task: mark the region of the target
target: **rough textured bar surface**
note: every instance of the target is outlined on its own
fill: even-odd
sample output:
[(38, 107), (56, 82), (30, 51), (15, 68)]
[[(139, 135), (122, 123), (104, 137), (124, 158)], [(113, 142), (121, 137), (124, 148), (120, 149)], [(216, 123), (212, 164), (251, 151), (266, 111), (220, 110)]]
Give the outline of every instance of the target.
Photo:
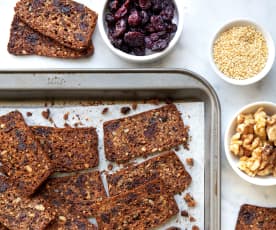
[(0, 223), (0, 230), (8, 230), (8, 228), (7, 228), (3, 225)]
[(10, 37), (8, 45), (8, 50), (11, 54), (18, 55), (35, 55), (52, 57), (65, 58), (82, 58), (87, 57), (92, 55), (94, 51), (94, 48), (91, 42), (88, 48), (80, 51), (74, 50), (64, 46), (52, 39), (43, 35), (39, 32), (35, 31), (16, 16), (15, 15), (11, 26)]
[(245, 204), (243, 205), (242, 205), (239, 213), (237, 222), (235, 230), (269, 230), (276, 229), (276, 208), (269, 208), (261, 207)]
[(57, 215), (57, 218), (52, 223), (52, 224), (47, 227), (46, 230), (95, 230), (97, 229), (95, 225), (91, 224), (86, 218), (80, 215), (73, 213), (64, 213), (59, 211)]
[(161, 181), (160, 180), (156, 180), (130, 191), (110, 198), (108, 198), (98, 205), (96, 219), (100, 230), (121, 229), (150, 229), (163, 223), (173, 216), (177, 214), (178, 208), (173, 196), (167, 195)]
[(34, 134), (39, 141), (45, 152), (47, 152), (52, 162), (55, 171), (61, 171), (66, 172), (91, 168), (98, 166), (99, 161), (98, 152), (98, 138), (97, 134), (96, 129), (92, 127), (88, 128), (56, 128), (48, 127), (36, 126), (31, 128)]
[(27, 126), (21, 113), (17, 111), (14, 111), (0, 117), (0, 160), (3, 164), (2, 169), (15, 183), (18, 192), (25, 196), (31, 195), (50, 174), (52, 170), (50, 160), (39, 144), (36, 140), (30, 128)]
[(99, 170), (94, 172), (84, 173), (72, 176), (61, 177), (48, 179), (43, 187), (38, 192), (39, 196), (41, 196), (50, 202), (52, 205), (60, 210), (61, 206), (67, 209), (70, 209), (77, 212), (89, 217), (94, 215), (94, 207), (97, 202), (101, 201), (106, 198), (106, 194), (100, 175)]
[(165, 182), (165, 186), (168, 192), (175, 194), (184, 191), (188, 187), (192, 180), (191, 176), (189, 174), (180, 160), (174, 152), (170, 151), (165, 153), (161, 155), (150, 159), (140, 164), (123, 169), (112, 174), (107, 175), (109, 194), (113, 196), (125, 191), (130, 190), (146, 183), (155, 179), (159, 177)]
[(81, 4), (70, 0), (21, 0), (16, 4), (15, 11), (22, 21), (23, 21), (35, 30), (45, 35), (70, 48), (77, 49), (84, 49), (88, 47), (97, 22), (97, 14), (93, 11)]
[(31, 198), (33, 199), (18, 196), (10, 185), (7, 180), (0, 176), (0, 222), (2, 223), (11, 230), (26, 229), (30, 229), (41, 230), (45, 228), (55, 217), (55, 213), (45, 200), (38, 198)]
[(109, 161), (120, 163), (124, 163), (127, 162), (133, 158), (141, 156), (146, 156), (155, 152), (167, 150), (182, 143), (186, 143), (188, 138), (188, 133), (182, 120), (181, 115), (174, 104), (170, 104), (157, 109), (147, 111), (136, 115), (114, 120), (108, 121), (104, 123), (104, 145), (106, 157)]

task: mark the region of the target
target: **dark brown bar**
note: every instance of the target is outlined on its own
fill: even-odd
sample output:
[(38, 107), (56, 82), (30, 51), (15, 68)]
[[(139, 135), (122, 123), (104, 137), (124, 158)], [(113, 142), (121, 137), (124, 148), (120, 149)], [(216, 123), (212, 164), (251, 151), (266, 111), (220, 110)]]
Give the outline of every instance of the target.
[(47, 152), (56, 171), (68, 172), (96, 167), (99, 163), (98, 148), (98, 136), (95, 128), (91, 127), (87, 128), (58, 128), (38, 126), (31, 127), (34, 134), (39, 141), (43, 148), (45, 152)]
[(171, 148), (183, 143), (187, 143), (188, 137), (188, 133), (187, 129), (184, 125), (181, 115), (174, 104), (170, 104), (157, 109), (151, 110), (132, 116), (105, 122), (103, 126), (104, 130), (104, 145), (106, 158), (110, 161), (118, 163), (124, 163), (134, 158), (142, 156), (147, 156), (155, 152), (159, 152), (172, 149)]
[(168, 192), (175, 194), (179, 193), (183, 191), (188, 187), (192, 180), (191, 176), (189, 174), (180, 160), (174, 152), (171, 151), (150, 159), (142, 163), (123, 169), (112, 174), (107, 175), (107, 178), (109, 193), (112, 197), (113, 196), (132, 189), (151, 181), (159, 177), (166, 182), (165, 186)]
[(145, 185), (139, 187), (131, 191), (112, 197), (106, 199), (97, 206), (97, 211), (96, 218), (99, 229), (103, 230), (118, 229), (119, 227), (122, 229), (140, 229), (138, 230), (149, 229), (158, 226), (177, 214), (179, 210), (173, 196), (166, 193), (163, 183), (159, 180), (155, 180)]
[(30, 128), (27, 126), (21, 113), (17, 111), (14, 111), (0, 117), (0, 160), (3, 165), (1, 169), (9, 178), (15, 182), (14, 185), (19, 193), (25, 196), (29, 196), (45, 181), (52, 171), (52, 165), (48, 156), (42, 149), (40, 145), (35, 138)]

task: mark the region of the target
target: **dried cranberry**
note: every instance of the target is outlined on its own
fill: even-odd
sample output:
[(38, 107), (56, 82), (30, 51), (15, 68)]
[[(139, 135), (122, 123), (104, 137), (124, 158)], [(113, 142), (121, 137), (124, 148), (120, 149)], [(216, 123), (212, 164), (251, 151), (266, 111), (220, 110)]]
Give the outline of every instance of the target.
[(121, 36), (125, 33), (127, 26), (126, 20), (125, 19), (120, 19), (116, 24), (115, 26), (115, 30), (113, 34), (116, 38)]
[(114, 12), (119, 8), (119, 4), (118, 0), (114, 0), (110, 2), (109, 5), (109, 9)]
[(165, 24), (161, 16), (159, 14), (158, 16), (154, 15), (152, 16), (151, 16), (150, 20), (152, 25), (156, 31), (162, 31), (166, 29), (165, 26)]
[(150, 36), (151, 41), (155, 41), (159, 40), (159, 36), (158, 33), (152, 33)]
[(141, 20), (141, 24), (144, 25), (149, 21), (149, 16), (147, 12), (143, 10), (140, 12)]
[(151, 6), (151, 0), (139, 0), (139, 7), (140, 5), (141, 9), (146, 10), (150, 8)]
[(33, 45), (35, 45), (39, 39), (38, 35), (34, 33), (30, 34), (29, 33), (26, 37), (26, 41), (32, 44)]
[(108, 13), (105, 15), (105, 21), (106, 21), (108, 25), (113, 25), (115, 23), (115, 19), (113, 15), (114, 14)]
[(114, 16), (116, 20), (117, 20), (124, 17), (128, 12), (129, 5), (130, 1), (128, 0), (116, 11), (116, 12)]
[(169, 24), (167, 27), (167, 31), (171, 33), (175, 33), (177, 30), (177, 25), (173, 23), (174, 24)]
[(141, 22), (141, 17), (140, 17), (138, 12), (137, 10), (133, 10), (130, 14), (128, 18), (128, 23), (129, 25), (134, 27), (139, 25)]
[(165, 47), (166, 49), (168, 45), (168, 41), (165, 39), (159, 39), (158, 41), (154, 42), (152, 47), (152, 51), (161, 51), (165, 49)]
[(152, 49), (153, 43), (153, 42), (149, 36), (145, 37), (145, 45), (147, 49)]
[(144, 56), (146, 54), (145, 49), (145, 47), (133, 47), (133, 53), (138, 56)]
[(125, 43), (132, 47), (135, 47), (144, 46), (145, 43), (144, 39), (145, 41), (145, 35), (139, 32), (129, 32), (124, 35), (124, 39)]
[(174, 9), (171, 7), (167, 6), (164, 10), (162, 10), (160, 14), (163, 19), (163, 20), (167, 21), (171, 21), (173, 19), (174, 15)]
[(162, 1), (164, 0), (152, 0), (152, 6), (153, 4), (152, 8), (155, 13), (159, 13), (162, 9)]

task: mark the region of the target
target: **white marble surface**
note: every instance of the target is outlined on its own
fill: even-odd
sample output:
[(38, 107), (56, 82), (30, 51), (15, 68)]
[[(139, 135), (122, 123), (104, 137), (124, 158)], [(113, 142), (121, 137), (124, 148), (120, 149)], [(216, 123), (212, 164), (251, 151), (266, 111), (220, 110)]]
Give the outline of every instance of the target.
[[(185, 7), (185, 23), (181, 39), (176, 48), (165, 58), (155, 63), (144, 65), (137, 65), (128, 63), (113, 55), (101, 39), (98, 29), (96, 31), (93, 38), (95, 46), (95, 54), (91, 59), (79, 61), (66, 61), (51, 59), (32, 57), (19, 58), (9, 55), (6, 51), (6, 46), (8, 39), (10, 22), (12, 19), (14, 5), (17, 0), (0, 0), (0, 6), (1, 20), (0, 27), (1, 31), (0, 54), (0, 69), (33, 68), (62, 68), (66, 67), (93, 68), (126, 68), (133, 67), (137, 68), (146, 67), (169, 67), (186, 68), (194, 71), (200, 74), (210, 82), (217, 92), (221, 103), (222, 115), (222, 135), (224, 134), (225, 128), (232, 115), (241, 107), (248, 103), (261, 100), (276, 101), (276, 64), (273, 68), (269, 75), (262, 81), (252, 86), (240, 87), (229, 85), (218, 78), (211, 68), (209, 61), (209, 45), (212, 36), (220, 25), (229, 20), (236, 18), (252, 18), (257, 22), (265, 26), (266, 29), (271, 32), (273, 39), (276, 40), (276, 28), (275, 24), (276, 20), (276, 0), (183, 0)], [(240, 204), (245, 203), (250, 203), (268, 206), (276, 206), (276, 186), (272, 187), (260, 187), (251, 185), (239, 178), (230, 167), (222, 149), (221, 154), (222, 164), (222, 203), (221, 214), (222, 230), (233, 230), (235, 223), (237, 214)], [(85, 3), (96, 10), (100, 9), (102, 1), (96, 0), (78, 0)]]

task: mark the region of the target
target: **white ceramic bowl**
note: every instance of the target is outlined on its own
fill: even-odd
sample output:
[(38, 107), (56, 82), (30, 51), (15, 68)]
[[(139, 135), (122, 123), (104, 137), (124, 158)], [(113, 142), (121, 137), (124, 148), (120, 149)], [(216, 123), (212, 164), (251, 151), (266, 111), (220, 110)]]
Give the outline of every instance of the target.
[[(275, 57), (275, 46), (273, 40), (271, 36), (264, 28), (253, 21), (246, 19), (240, 19), (232, 21), (231, 21), (222, 26), (216, 34), (212, 40), (210, 50), (210, 61), (213, 68), (217, 75), (224, 80), (229, 83), (236, 85), (249, 85), (259, 81), (265, 77), (271, 69), (273, 65)], [(254, 76), (247, 79), (241, 80), (233, 79), (227, 76), (220, 71), (214, 61), (213, 56), (213, 47), (215, 42), (220, 35), (222, 33), (231, 28), (235, 26), (247, 26), (249, 25), (255, 27), (256, 29), (262, 33), (266, 41), (268, 49), (268, 59), (266, 64), (263, 70), (258, 74)]]
[(258, 102), (247, 105), (240, 109), (234, 116), (230, 122), (226, 130), (224, 140), (224, 146), (226, 157), (234, 171), (243, 179), (250, 183), (257, 185), (264, 186), (269, 186), (276, 185), (276, 178), (272, 176), (268, 176), (260, 177), (261, 176), (251, 177), (249, 176), (238, 168), (238, 166), (239, 158), (235, 156), (231, 153), (229, 149), (231, 138), (235, 132), (236, 126), (237, 124), (236, 119), (239, 114), (244, 113), (254, 113), (260, 107), (264, 107), (264, 111), (269, 115), (274, 114), (276, 113), (276, 105), (275, 103), (267, 102), (263, 101), (265, 102)]
[(154, 52), (151, 54), (143, 56), (138, 56), (126, 53), (114, 47), (111, 43), (108, 37), (107, 32), (107, 26), (105, 22), (105, 14), (108, 1), (109, 0), (105, 1), (104, 1), (102, 9), (100, 13), (99, 14), (99, 23), (98, 23), (101, 36), (104, 41), (111, 51), (120, 57), (128, 61), (139, 63), (151, 62), (159, 59), (167, 54), (171, 51), (178, 41), (181, 35), (183, 29), (184, 21), (183, 1), (181, 0), (173, 0), (175, 4), (176, 10), (175, 17), (173, 21), (177, 24), (177, 30), (169, 44), (167, 48), (160, 52)]

